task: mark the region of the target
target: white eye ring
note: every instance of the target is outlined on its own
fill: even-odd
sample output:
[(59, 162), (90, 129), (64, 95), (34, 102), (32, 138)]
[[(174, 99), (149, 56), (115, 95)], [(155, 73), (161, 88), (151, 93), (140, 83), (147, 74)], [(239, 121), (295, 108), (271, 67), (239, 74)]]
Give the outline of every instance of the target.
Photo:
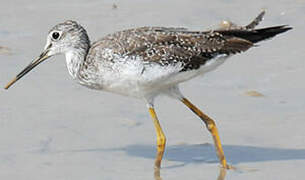
[(50, 35), (52, 39), (52, 40), (56, 41), (60, 39), (62, 34), (60, 31), (54, 31), (50, 33)]

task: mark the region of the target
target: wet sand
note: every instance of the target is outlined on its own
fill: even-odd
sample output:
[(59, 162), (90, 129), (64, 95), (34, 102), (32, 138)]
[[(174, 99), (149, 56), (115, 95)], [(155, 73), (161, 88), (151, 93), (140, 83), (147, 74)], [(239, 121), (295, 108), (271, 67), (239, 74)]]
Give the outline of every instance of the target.
[[(281, 179), (299, 180), (304, 177), (305, 158), (304, 83), (305, 72), (304, 33), (305, 1), (300, 0), (286, 1), (240, 1), (163, 1), (159, 0), (111, 1), (52, 1), (46, 2), (30, 0), (21, 2), (12, 0), (8, 2), (1, 2), (0, 11), (0, 46), (9, 48), (9, 54), (0, 52), (0, 85), (3, 86), (40, 53), (44, 46), (48, 30), (55, 24), (68, 19), (76, 20), (86, 28), (92, 41), (112, 32), (138, 26), (163, 26), (184, 27), (194, 30), (201, 30), (213, 28), (223, 20), (230, 20), (240, 25), (248, 24), (263, 8), (267, 10), (265, 18), (259, 27), (286, 24), (291, 25), (294, 29), (269, 41), (265, 41), (247, 52), (233, 57), (215, 71), (183, 84), (181, 88), (185, 95), (204, 111), (216, 120), (228, 162), (238, 168), (236, 171), (228, 171), (225, 178), (234, 180)], [(144, 102), (138, 100), (109, 93), (95, 91), (82, 87), (71, 80), (66, 68), (64, 56), (56, 56), (41, 65), (7, 91), (0, 88), (0, 179), (16, 180), (20, 179), (67, 180), (84, 180), (119, 179), (134, 180), (153, 179), (153, 165), (155, 153), (155, 131)], [(161, 174), (163, 180), (180, 179), (217, 179), (219, 172), (219, 166), (210, 135), (198, 118), (180, 103), (165, 97), (159, 97), (156, 102), (156, 109), (168, 140)]]

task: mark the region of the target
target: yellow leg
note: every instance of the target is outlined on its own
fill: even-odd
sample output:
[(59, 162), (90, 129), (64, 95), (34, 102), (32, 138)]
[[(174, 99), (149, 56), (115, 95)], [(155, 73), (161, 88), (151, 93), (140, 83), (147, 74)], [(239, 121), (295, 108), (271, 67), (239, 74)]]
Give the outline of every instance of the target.
[(155, 160), (155, 167), (156, 169), (160, 169), (161, 163), (165, 148), (166, 140), (166, 138), (163, 132), (157, 117), (153, 107), (150, 107), (149, 110), (149, 112), (152, 118), (154, 124), (157, 137), (157, 154)]
[(231, 166), (228, 165), (225, 158), (221, 143), (217, 128), (215, 123), (212, 119), (202, 112), (186, 98), (182, 98), (181, 101), (188, 107), (197, 115), (202, 119), (205, 124), (207, 128), (210, 132), (213, 138), (215, 147), (216, 149), (217, 155), (220, 161), (221, 166), (227, 169), (231, 169)]

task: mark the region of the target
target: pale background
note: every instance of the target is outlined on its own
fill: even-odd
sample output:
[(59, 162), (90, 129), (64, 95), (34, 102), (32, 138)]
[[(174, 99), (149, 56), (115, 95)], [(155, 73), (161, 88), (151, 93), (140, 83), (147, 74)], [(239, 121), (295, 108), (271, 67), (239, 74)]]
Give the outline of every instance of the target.
[[(305, 0), (265, 0), (249, 1), (239, 0), (195, 1), (134, 0), (116, 1), (87, 1), (83, 0), (57, 1), (40, 1), (36, 0), (18, 1), (14, 0), (6, 1), (2, 0), (0, 7), (0, 81), (1, 88), (18, 73), (34, 58), (39, 55), (44, 46), (48, 30), (56, 24), (68, 19), (76, 20), (86, 28), (92, 41), (112, 32), (133, 27), (150, 25), (184, 27), (195, 30), (202, 30), (214, 27), (222, 20), (230, 20), (241, 25), (249, 23), (263, 8), (268, 11), (260, 27), (285, 24), (291, 25), (294, 29), (242, 54), (233, 57), (215, 71), (184, 84), (181, 89), (187, 97), (212, 117), (216, 119), (228, 161), (239, 169), (227, 173), (226, 179), (236, 180), (279, 179), (299, 180), (305, 177), (305, 115), (304, 111), (305, 71), (304, 38)], [(153, 179), (153, 165), (155, 153), (155, 134), (153, 126), (144, 103), (138, 100), (108, 93), (89, 90), (73, 82), (66, 69), (64, 56), (56, 56), (39, 66), (7, 91), (0, 89), (0, 179), (11, 180), (143, 180)], [(215, 154), (211, 136), (197, 117), (179, 102), (163, 97), (157, 100), (156, 109), (168, 140), (167, 149), (163, 163), (162, 176), (163, 180), (190, 180), (216, 179), (218, 175), (218, 162)], [(253, 90), (265, 96), (255, 97), (246, 93)], [(112, 8), (114, 3), (118, 8)]]

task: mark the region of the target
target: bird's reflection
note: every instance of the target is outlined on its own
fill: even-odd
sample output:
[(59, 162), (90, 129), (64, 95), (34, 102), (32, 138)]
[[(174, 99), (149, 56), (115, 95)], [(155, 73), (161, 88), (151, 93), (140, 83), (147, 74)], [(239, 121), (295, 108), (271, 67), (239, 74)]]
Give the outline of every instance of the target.
[(224, 180), (226, 175), (226, 169), (221, 167), (219, 169), (219, 174), (217, 180)]
[(162, 180), (160, 173), (160, 168), (155, 168), (154, 171), (154, 180)]
[[(228, 171), (224, 168), (220, 167), (219, 170), (218, 176), (216, 180), (225, 180), (226, 175), (226, 171)], [(154, 180), (163, 180), (161, 176), (160, 169), (161, 168), (155, 168), (154, 171)]]

